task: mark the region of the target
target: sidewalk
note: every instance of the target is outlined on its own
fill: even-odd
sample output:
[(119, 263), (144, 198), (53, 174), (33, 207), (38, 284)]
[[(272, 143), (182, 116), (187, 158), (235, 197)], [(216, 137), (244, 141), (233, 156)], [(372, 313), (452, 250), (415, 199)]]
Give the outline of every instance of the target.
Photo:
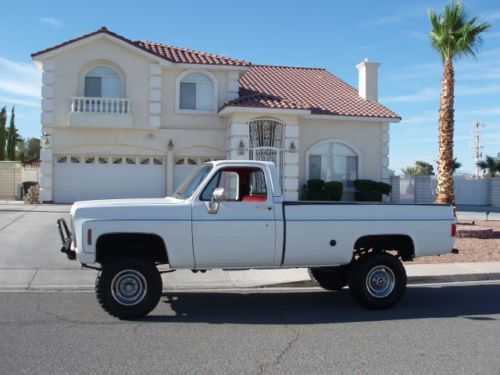
[[(308, 287), (315, 286), (308, 274), (307, 269), (285, 269), (283, 270), (261, 270), (229, 271), (215, 270), (204, 273), (193, 273), (188, 270), (184, 270), (168, 273), (162, 275), (165, 290), (250, 288), (267, 287)], [(63, 289), (90, 290), (94, 288), (96, 275), (96, 271), (92, 270), (58, 269), (1, 269), (0, 274), (0, 290), (36, 290)], [(486, 262), (482, 263), (424, 264), (405, 264), (409, 283), (430, 283), (476, 281), (500, 280), (500, 262)]]

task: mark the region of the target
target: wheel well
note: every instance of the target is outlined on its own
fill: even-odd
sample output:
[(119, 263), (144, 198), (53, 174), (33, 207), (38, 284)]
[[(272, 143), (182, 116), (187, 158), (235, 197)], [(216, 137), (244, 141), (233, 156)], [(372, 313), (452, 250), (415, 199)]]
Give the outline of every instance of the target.
[(402, 260), (407, 261), (412, 260), (415, 255), (413, 240), (407, 235), (372, 235), (359, 238), (354, 245), (355, 254), (361, 255), (361, 254), (370, 251), (381, 251), (385, 250), (390, 251), (397, 251), (398, 256), (400, 256)]
[(102, 235), (98, 239), (96, 245), (96, 261), (102, 264), (114, 256), (131, 255), (140, 255), (158, 264), (164, 264), (168, 263), (168, 258), (164, 240), (159, 236), (154, 234), (140, 233), (115, 233)]

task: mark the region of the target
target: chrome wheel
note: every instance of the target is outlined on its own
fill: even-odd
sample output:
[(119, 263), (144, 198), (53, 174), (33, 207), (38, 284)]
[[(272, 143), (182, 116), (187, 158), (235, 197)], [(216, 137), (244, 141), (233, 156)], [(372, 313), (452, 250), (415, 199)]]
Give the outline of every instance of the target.
[(140, 273), (135, 270), (127, 269), (116, 274), (113, 278), (111, 284), (111, 291), (113, 299), (118, 303), (125, 306), (134, 306), (141, 302), (145, 297), (147, 293), (147, 283), (145, 277)]
[(384, 298), (391, 294), (394, 289), (396, 281), (395, 275), (391, 268), (384, 265), (378, 265), (370, 270), (366, 278), (366, 288), (370, 295), (376, 298)]

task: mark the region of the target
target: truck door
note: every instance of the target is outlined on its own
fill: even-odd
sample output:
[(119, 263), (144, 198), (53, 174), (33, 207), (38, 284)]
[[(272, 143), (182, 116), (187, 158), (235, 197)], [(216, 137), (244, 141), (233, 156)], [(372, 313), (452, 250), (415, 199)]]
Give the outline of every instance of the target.
[[(275, 254), (275, 217), (270, 184), (263, 170), (258, 167), (227, 167), (221, 169), (210, 181), (201, 194), (193, 201), (192, 218), (193, 243), (195, 258), (196, 268), (221, 267), (239, 267), (268, 266), (274, 264)], [(217, 202), (212, 202), (212, 194), (216, 188), (224, 188), (224, 193), (221, 200)]]

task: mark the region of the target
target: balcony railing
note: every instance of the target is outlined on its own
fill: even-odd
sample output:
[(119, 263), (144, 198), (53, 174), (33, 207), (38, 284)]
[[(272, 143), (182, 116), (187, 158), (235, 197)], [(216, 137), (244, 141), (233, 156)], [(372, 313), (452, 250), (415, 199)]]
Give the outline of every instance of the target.
[(113, 98), (91, 97), (73, 97), (71, 100), (71, 112), (76, 113), (103, 114), (130, 114), (132, 111), (130, 100), (125, 98)]

